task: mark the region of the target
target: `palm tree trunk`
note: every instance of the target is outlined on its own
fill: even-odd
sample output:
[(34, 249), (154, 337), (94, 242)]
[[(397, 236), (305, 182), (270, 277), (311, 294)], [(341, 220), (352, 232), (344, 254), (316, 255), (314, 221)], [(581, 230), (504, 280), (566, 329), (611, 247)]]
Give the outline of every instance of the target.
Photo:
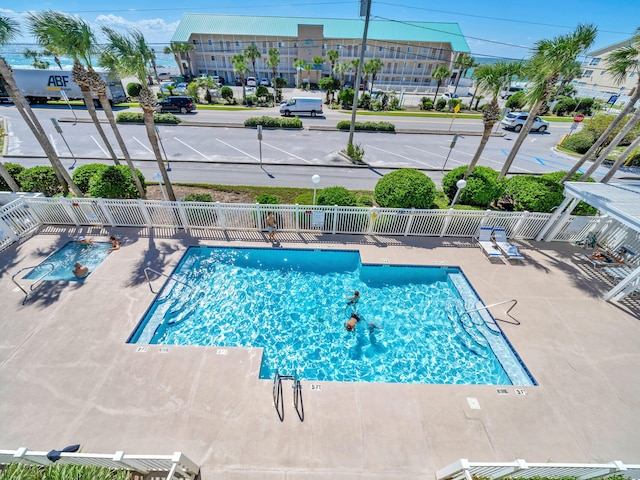
[(465, 181), (472, 172), (480, 158), (490, 137), (495, 122), (493, 123), (485, 122), (484, 125), (482, 137), (477, 149), (463, 177)]
[(5, 181), (12, 192), (19, 192), (20, 188), (13, 178), (9, 173), (2, 163), (1, 161), (0, 163), (0, 174)]
[(6, 88), (7, 92), (12, 99), (16, 108), (29, 128), (32, 132), (49, 160), (60, 183), (66, 194), (70, 187), (74, 194), (79, 197), (83, 197), (82, 193), (62, 164), (39, 121), (29, 106), (15, 83), (11, 70), (4, 58), (0, 57), (0, 80)]
[(434, 101), (433, 99), (434, 107), (435, 107), (437, 95), (439, 91), (440, 85), (441, 87), (440, 82), (438, 82), (436, 91), (434, 95)]
[(620, 156), (614, 163), (607, 174), (603, 178), (600, 183), (607, 183), (624, 163), (638, 146), (640, 145), (640, 135), (631, 144)]
[(625, 117), (629, 114), (640, 97), (640, 80), (633, 95), (627, 104), (623, 109), (591, 147), (573, 167), (569, 171), (561, 181), (563, 183), (571, 178), (571, 176), (577, 172), (594, 154), (606, 140)]
[(507, 174), (518, 152), (528, 135), (540, 108), (545, 101), (545, 98), (541, 98), (533, 105), (523, 126), (510, 151), (498, 177), (498, 181), (502, 180)]
[(79, 84), (87, 110), (95, 126), (113, 161), (116, 165), (120, 165), (120, 163), (115, 152), (102, 127), (98, 118), (90, 88), (84, 84)]
[(166, 187), (169, 200), (176, 201), (176, 198), (167, 172), (165, 166), (160, 150), (157, 135), (155, 129), (154, 114), (153, 110), (144, 108), (143, 113), (144, 121), (147, 135), (149, 140), (161, 174)]
[(602, 163), (611, 152), (616, 147), (635, 125), (640, 119), (640, 108), (638, 108), (633, 116), (610, 143), (607, 147), (592, 164), (579, 180), (580, 181), (586, 181)]
[(120, 132), (114, 116), (113, 111), (105, 94), (100, 94), (99, 99), (104, 112), (108, 120), (114, 135), (122, 152), (126, 163), (130, 170), (139, 193), (140, 198), (145, 199), (145, 193), (144, 188), (137, 174), (124, 140)]

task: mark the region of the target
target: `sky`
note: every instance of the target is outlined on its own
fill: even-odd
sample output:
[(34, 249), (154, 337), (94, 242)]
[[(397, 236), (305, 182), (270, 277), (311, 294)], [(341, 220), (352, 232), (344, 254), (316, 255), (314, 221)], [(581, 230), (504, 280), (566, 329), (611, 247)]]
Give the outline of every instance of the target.
[[(555, 2), (529, 0), (525, 2), (496, 0), (457, 0), (450, 2), (435, 2), (427, 0), (372, 0), (371, 18), (403, 21), (448, 22), (458, 23), (474, 57), (498, 57), (521, 59), (528, 57), (531, 47), (538, 41), (569, 33), (580, 23), (594, 23), (599, 30), (593, 50), (629, 39), (640, 25), (640, 0), (562, 0)], [(283, 0), (191, 0), (185, 3), (172, 0), (111, 0), (99, 3), (72, 0), (58, 1), (31, 0), (28, 4), (31, 11), (56, 10), (80, 16), (92, 24), (98, 32), (101, 25), (108, 25), (114, 28), (136, 28), (143, 33), (149, 44), (161, 46), (167, 44), (184, 13), (337, 18), (359, 18), (360, 0), (324, 1), (299, 0), (294, 2)], [(11, 2), (13, 10), (0, 7), (0, 14), (20, 20), (27, 11), (16, 8), (17, 2)], [(29, 43), (34, 40), (24, 34), (17, 43)], [(23, 23), (22, 30), (26, 35), (27, 28)]]

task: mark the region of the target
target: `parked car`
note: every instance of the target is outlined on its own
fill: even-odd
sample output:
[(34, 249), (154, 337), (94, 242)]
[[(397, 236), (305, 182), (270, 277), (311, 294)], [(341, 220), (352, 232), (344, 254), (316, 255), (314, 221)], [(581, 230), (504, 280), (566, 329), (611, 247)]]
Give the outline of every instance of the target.
[(180, 95), (186, 94), (187, 90), (188, 84), (187, 82), (182, 82), (180, 83), (179, 83), (175, 86), (174, 93)]
[(269, 79), (265, 78), (262, 78), (260, 82), (260, 84), (266, 86), (270, 86), (270, 84)]
[(445, 92), (439, 97), (442, 99), (444, 99), (448, 101), (452, 99), (456, 99), (460, 97), (457, 94), (453, 93)]
[(222, 77), (218, 76), (213, 76), (213, 81), (217, 84), (221, 86), (224, 84), (224, 80)]
[(170, 94), (171, 92), (170, 88), (168, 87), (172, 87), (174, 90), (176, 86), (177, 85), (173, 82), (162, 82), (160, 86), (160, 89), (162, 93), (166, 94)]
[(503, 99), (507, 99), (514, 94), (524, 90), (524, 87), (515, 86), (511, 86), (506, 90), (500, 92), (500, 97)]
[[(524, 112), (511, 112), (504, 118), (500, 122), (504, 129), (513, 130), (516, 132), (520, 132), (528, 117), (528, 113)], [(549, 128), (549, 122), (541, 119), (540, 117), (536, 117), (532, 126), (531, 131), (544, 132)]]
[(235, 85), (238, 86), (242, 86), (242, 79), (240, 77), (236, 77), (235, 80)]
[(255, 87), (257, 86), (257, 82), (255, 77), (247, 77), (246, 80), (246, 86), (249, 87)]
[(170, 96), (158, 102), (158, 108), (161, 113), (168, 112), (178, 112), (184, 114), (192, 112), (196, 109), (195, 103), (191, 97), (187, 96)]

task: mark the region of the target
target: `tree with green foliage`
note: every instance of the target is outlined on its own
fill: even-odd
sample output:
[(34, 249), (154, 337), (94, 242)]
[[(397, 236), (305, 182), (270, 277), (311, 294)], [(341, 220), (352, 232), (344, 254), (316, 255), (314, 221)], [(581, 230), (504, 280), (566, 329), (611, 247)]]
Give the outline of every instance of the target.
[(334, 92), (340, 88), (339, 80), (333, 77), (326, 77), (319, 80), (319, 89), (326, 91), (326, 97), (325, 101), (329, 104), (333, 103), (334, 97)]
[(220, 94), (223, 99), (230, 105), (233, 101), (234, 96), (232, 88), (228, 86), (223, 86), (220, 91)]
[(364, 71), (367, 77), (371, 76), (371, 87), (370, 91), (373, 92), (374, 85), (377, 74), (383, 69), (384, 65), (381, 59), (375, 58), (368, 61), (364, 63)]
[(334, 186), (322, 189), (318, 194), (317, 201), (317, 205), (332, 206), (336, 205), (341, 206), (355, 206), (357, 203), (357, 199), (354, 194), (344, 187), (340, 186)]
[(300, 72), (306, 68), (304, 67), (308, 64), (307, 63), (304, 59), (299, 59), (294, 62), (294, 67), (296, 70), (297, 87), (300, 88), (301, 86), (302, 81), (301, 74)]
[(326, 52), (327, 58), (330, 64), (330, 76), (334, 77), (334, 70), (336, 62), (340, 56), (339, 51), (340, 50), (333, 49)]
[(383, 176), (377, 183), (374, 190), (374, 199), (382, 208), (412, 208), (427, 209), (431, 208), (436, 196), (436, 187), (434, 183), (428, 176), (416, 169), (405, 168), (396, 170)]
[(251, 61), (253, 68), (253, 72), (256, 79), (258, 82), (258, 77), (256, 60), (261, 57), (261, 53), (257, 46), (253, 42), (244, 49), (243, 54), (246, 59)]
[(533, 50), (533, 55), (527, 66), (527, 72), (532, 85), (528, 95), (531, 106), (528, 116), (506, 159), (499, 176), (500, 181), (507, 174), (519, 150), (530, 131), (534, 121), (542, 107), (546, 102), (557, 83), (560, 76), (566, 67), (573, 62), (591, 46), (596, 38), (597, 28), (593, 25), (586, 25), (580, 24), (574, 32), (556, 37), (550, 40), (541, 40), (536, 43)]
[(22, 170), (18, 175), (18, 180), (20, 184), (21, 191), (28, 192), (38, 192), (48, 197), (51, 197), (61, 192), (61, 186), (53, 168), (48, 166), (37, 166)]
[(0, 191), (11, 191), (15, 192), (19, 191), (18, 178), (19, 173), (26, 169), (21, 165), (7, 162), (3, 164), (0, 161), (0, 168), (4, 169), (7, 173), (13, 180), (14, 185), (13, 187), (6, 182), (2, 176), (0, 176)]
[[(490, 167), (479, 166), (475, 166), (471, 174), (466, 177), (467, 186), (461, 192), (459, 199), (459, 203), (473, 206), (486, 207), (500, 199), (503, 193), (504, 188), (502, 184), (498, 179), (498, 172)], [(467, 167), (461, 166), (452, 170), (445, 175), (442, 180), (442, 184), (443, 190), (449, 199), (453, 199), (457, 191), (457, 182), (464, 177)]]
[(130, 97), (134, 98), (138, 96), (142, 88), (141, 84), (137, 82), (129, 82), (126, 87), (127, 93)]
[(235, 73), (240, 76), (242, 87), (243, 100), (243, 104), (246, 104), (246, 83), (245, 78), (247, 73), (249, 72), (249, 68), (247, 62), (247, 58), (241, 53), (235, 55), (231, 58), (231, 62), (233, 66)]
[(456, 76), (456, 80), (455, 84), (454, 93), (456, 93), (461, 78), (466, 75), (467, 71), (478, 66), (478, 65), (473, 57), (464, 53), (459, 55), (454, 64), (458, 71)]
[(23, 57), (32, 59), (31, 65), (36, 69), (48, 69), (51, 64), (47, 61), (42, 59), (44, 53), (39, 51), (27, 48), (23, 52)]
[(164, 48), (164, 53), (174, 55), (175, 60), (179, 67), (180, 75), (184, 77), (186, 76), (185, 73), (184, 66), (182, 62), (182, 57), (185, 56), (188, 58), (190, 51), (195, 49), (194, 45), (187, 43), (175, 42), (171, 42), (170, 45)]
[[(88, 192), (90, 196), (97, 198), (114, 198), (125, 199), (138, 198), (137, 189), (130, 171), (124, 166), (108, 166), (103, 169), (97, 169), (90, 179)], [(139, 170), (136, 169), (136, 175), (141, 182), (144, 183), (144, 177)]]
[(271, 68), (272, 78), (272, 84), (274, 91), (274, 102), (277, 102), (281, 96), (278, 91), (277, 72), (278, 67), (280, 63), (280, 51), (276, 48), (272, 48), (268, 50), (268, 57), (266, 61), (265, 60), (265, 65), (267, 68)]
[(505, 107), (513, 111), (520, 111), (526, 106), (527, 102), (526, 92), (522, 91), (519, 91), (508, 98), (505, 104)]
[(74, 181), (82, 191), (84, 194), (88, 193), (90, 181), (93, 176), (99, 172), (106, 170), (109, 166), (105, 164), (95, 163), (92, 164), (87, 164), (80, 166), (74, 170), (72, 177)]
[(343, 88), (338, 95), (338, 99), (343, 108), (347, 108), (353, 105), (354, 98), (355, 94), (353, 89), (349, 88)]
[(439, 90), (445, 80), (451, 76), (451, 72), (448, 68), (444, 66), (440, 66), (432, 73), (432, 78), (437, 81), (437, 87), (435, 92), (433, 101), (436, 102)]

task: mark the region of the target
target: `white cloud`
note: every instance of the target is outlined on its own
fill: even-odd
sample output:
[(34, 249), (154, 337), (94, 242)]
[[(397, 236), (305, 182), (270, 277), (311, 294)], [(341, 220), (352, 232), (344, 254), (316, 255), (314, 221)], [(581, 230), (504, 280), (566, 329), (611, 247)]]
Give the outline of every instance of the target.
[(179, 23), (179, 21), (168, 23), (164, 20), (159, 18), (151, 19), (145, 19), (132, 21), (120, 16), (109, 14), (111, 15), (100, 15), (96, 17), (95, 22), (98, 26), (105, 25), (111, 27), (124, 33), (129, 29), (137, 29), (142, 33), (149, 44), (161, 43), (168, 44), (173, 34)]

